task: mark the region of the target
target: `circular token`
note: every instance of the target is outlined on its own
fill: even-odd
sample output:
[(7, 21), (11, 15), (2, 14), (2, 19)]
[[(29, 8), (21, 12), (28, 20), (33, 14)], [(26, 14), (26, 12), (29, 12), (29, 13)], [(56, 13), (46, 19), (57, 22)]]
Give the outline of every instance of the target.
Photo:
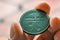
[(40, 34), (46, 30), (47, 29), (48, 29), (50, 21), (50, 20), (49, 16), (43, 11), (41, 10), (37, 11), (39, 10), (30, 10), (26, 12), (21, 16), (19, 23), (20, 21), (21, 28), (22, 26), (23, 31), (29, 34), (35, 34), (33, 35)]

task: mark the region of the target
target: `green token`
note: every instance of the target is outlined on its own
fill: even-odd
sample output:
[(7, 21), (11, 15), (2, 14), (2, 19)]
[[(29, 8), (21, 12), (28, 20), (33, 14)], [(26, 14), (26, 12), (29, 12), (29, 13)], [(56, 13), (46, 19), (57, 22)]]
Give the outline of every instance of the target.
[(32, 9), (34, 10), (30, 10), (26, 12), (21, 16), (20, 21), (19, 21), (22, 28), (24, 32), (29, 33), (27, 34), (32, 34), (37, 35), (35, 34), (40, 34), (48, 29), (50, 22), (50, 18), (49, 17), (44, 11), (40, 10), (41, 11), (36, 10)]

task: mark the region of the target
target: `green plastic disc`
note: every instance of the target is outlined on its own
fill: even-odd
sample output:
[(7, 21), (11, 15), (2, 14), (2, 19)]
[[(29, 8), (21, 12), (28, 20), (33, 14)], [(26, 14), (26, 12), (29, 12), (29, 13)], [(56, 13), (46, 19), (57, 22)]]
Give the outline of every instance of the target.
[(41, 11), (35, 10), (30, 10), (26, 12), (21, 16), (19, 23), (20, 21), (21, 28), (22, 26), (23, 31), (27, 33), (37, 35), (35, 34), (40, 34), (48, 29), (50, 21), (50, 18), (49, 17), (44, 11), (40, 10)]

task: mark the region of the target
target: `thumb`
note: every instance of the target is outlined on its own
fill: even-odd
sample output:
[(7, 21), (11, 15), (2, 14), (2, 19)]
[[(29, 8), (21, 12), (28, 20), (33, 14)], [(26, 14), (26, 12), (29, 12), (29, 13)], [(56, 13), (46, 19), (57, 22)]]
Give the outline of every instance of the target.
[(10, 38), (13, 40), (27, 40), (26, 36), (24, 35), (23, 31), (17, 23), (14, 23), (11, 28), (10, 33)]

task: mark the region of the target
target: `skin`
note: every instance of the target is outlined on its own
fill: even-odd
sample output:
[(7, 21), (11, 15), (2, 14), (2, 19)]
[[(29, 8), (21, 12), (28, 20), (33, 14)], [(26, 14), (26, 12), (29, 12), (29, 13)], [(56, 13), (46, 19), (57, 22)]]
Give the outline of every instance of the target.
[(58, 31), (54, 36), (54, 40), (60, 40), (60, 31)]
[[(10, 37), (14, 40), (33, 40), (34, 36), (32, 35), (27, 34), (21, 31), (20, 27), (19, 29), (20, 26), (16, 23), (14, 23), (14, 26), (12, 26), (10, 33), (11, 36)], [(14, 31), (15, 31), (15, 32), (14, 33)]]
[[(59, 40), (60, 38), (60, 34), (59, 36), (60, 32), (60, 31), (55, 31), (59, 29), (60, 29), (60, 19), (56, 17), (52, 19), (50, 26), (45, 32), (38, 36), (39, 37), (35, 40)], [(35, 36), (33, 35), (28, 34), (24, 33), (20, 25), (18, 24), (20, 23), (13, 23), (11, 27), (10, 34), (10, 38), (13, 40), (33, 40)], [(42, 10), (46, 12), (46, 14), (50, 15), (49, 14), (50, 10), (50, 6), (48, 4), (44, 3), (41, 4), (36, 7), (37, 10)], [(46, 8), (47, 8), (47, 9), (46, 10)]]
[[(52, 20), (51, 22), (53, 23), (52, 26), (38, 37), (36, 40), (60, 40), (60, 24), (59, 23), (60, 23), (58, 20), (58, 18), (56, 19), (56, 18), (53, 19)], [(12, 40), (33, 40), (35, 36), (34, 35), (30, 35), (23, 32), (22, 32), (22, 30), (19, 28), (20, 26), (18, 25), (18, 23), (14, 23), (11, 28), (11, 27), (10, 36), (12, 38)], [(56, 20), (57, 20), (57, 21)], [(59, 25), (58, 24), (59, 24)], [(13, 26), (14, 25), (14, 26)], [(59, 30), (58, 29), (59, 29)], [(52, 30), (52, 31), (51, 31)], [(58, 31), (57, 30), (58, 30)], [(53, 32), (54, 31), (54, 32)]]
[(60, 19), (56, 17), (52, 19), (50, 26), (51, 27), (40, 36), (36, 39), (39, 40), (41, 40), (39, 39), (44, 40), (60, 40)]
[(60, 40), (60, 19), (56, 17), (52, 19), (51, 24), (51, 31), (52, 29), (51, 33), (54, 34), (54, 40)]
[(43, 10), (44, 11), (49, 15), (51, 7), (50, 9), (50, 6), (46, 3), (41, 3), (40, 5), (36, 6), (35, 10), (36, 9), (39, 10)]

